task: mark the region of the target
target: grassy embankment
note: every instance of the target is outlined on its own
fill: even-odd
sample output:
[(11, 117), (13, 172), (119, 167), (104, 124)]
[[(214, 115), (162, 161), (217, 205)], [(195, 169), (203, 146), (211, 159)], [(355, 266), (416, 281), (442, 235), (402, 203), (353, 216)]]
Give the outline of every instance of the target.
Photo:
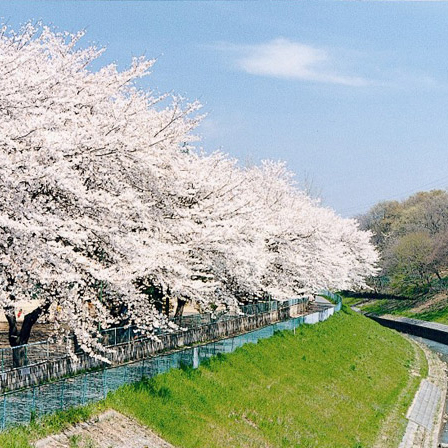
[(295, 332), (282, 332), (255, 345), (249, 344), (226, 356), (219, 356), (197, 369), (174, 370), (153, 379), (124, 387), (108, 396), (102, 403), (57, 414), (25, 428), (18, 428), (0, 435), (0, 447), (5, 448), (28, 447), (29, 442), (49, 433), (59, 431), (70, 422), (79, 421), (110, 407), (133, 417), (178, 447), (346, 447), (351, 448), (372, 447), (382, 434), (381, 447), (397, 446), (405, 425), (404, 415), (417, 389), (421, 377), (426, 375), (426, 362), (421, 351), (401, 336), (380, 326), (376, 323), (345, 309), (324, 323), (301, 327)]
[(356, 297), (345, 297), (343, 303), (349, 306), (357, 306), (364, 312), (373, 313), (379, 315), (389, 314), (429, 321), (437, 322), (445, 324), (448, 324), (448, 298), (446, 293), (436, 295), (432, 297), (425, 297), (417, 299), (365, 299)]

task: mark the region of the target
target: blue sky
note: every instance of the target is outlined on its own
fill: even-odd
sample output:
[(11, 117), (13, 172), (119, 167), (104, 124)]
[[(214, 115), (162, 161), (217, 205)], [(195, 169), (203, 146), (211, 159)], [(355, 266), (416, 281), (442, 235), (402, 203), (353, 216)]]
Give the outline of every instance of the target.
[(310, 179), (323, 198), (323, 202), (344, 216), (351, 216), (364, 211), (380, 200), (401, 199), (419, 190), (448, 187), (448, 3), (431, 2), (229, 1), (224, 2), (140, 1), (0, 1), (0, 17), (14, 28), (30, 19), (39, 19), (62, 30), (75, 31), (86, 28), (85, 44), (93, 42), (108, 48), (100, 63), (116, 62), (124, 68), (133, 56), (157, 57), (158, 61), (147, 84), (160, 92), (171, 91), (202, 102), (207, 116), (199, 130), (204, 148), (209, 151), (221, 149), (245, 162), (255, 162), (264, 158), (286, 160), (299, 179)]

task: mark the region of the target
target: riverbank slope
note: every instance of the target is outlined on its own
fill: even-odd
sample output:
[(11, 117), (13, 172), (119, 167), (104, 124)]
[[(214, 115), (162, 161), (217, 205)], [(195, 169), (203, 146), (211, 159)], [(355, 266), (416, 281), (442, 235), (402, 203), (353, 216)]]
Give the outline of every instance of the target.
[(110, 407), (134, 418), (177, 447), (258, 447), (267, 446), (336, 447), (365, 448), (373, 446), (380, 436), (383, 448), (398, 446), (406, 426), (405, 415), (421, 380), (427, 371), (425, 357), (415, 346), (398, 334), (344, 308), (344, 310), (325, 322), (312, 326), (301, 327), (294, 332), (282, 332), (255, 345), (249, 343), (232, 354), (214, 358), (198, 369), (173, 370), (163, 375), (125, 387), (110, 395), (103, 403), (50, 417), (27, 428), (19, 429), (0, 435), (0, 446), (7, 448), (29, 447), (31, 442), (51, 432), (56, 432), (71, 422), (87, 418)]

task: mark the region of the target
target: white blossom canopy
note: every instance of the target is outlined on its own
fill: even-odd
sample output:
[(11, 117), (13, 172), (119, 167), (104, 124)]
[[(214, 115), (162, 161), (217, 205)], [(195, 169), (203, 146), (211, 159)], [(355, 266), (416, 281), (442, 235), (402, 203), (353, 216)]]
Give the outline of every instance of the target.
[(93, 71), (91, 65), (104, 51), (91, 46), (82, 49), (78, 43), (84, 34), (58, 33), (44, 26), (28, 24), (16, 33), (3, 25), (0, 37), (0, 282), (0, 305), (10, 314), (17, 300), (33, 297), (41, 298), (43, 315), (53, 309), (55, 316), (54, 331), (74, 333), (85, 350), (97, 355), (103, 349), (96, 337), (97, 325), (106, 328), (125, 320), (149, 331), (169, 325), (147, 288), (156, 288), (160, 294), (188, 301), (205, 311), (220, 305), (231, 307), (268, 296), (282, 299), (327, 288), (334, 289), (363, 285), (366, 277), (376, 272), (377, 254), (369, 241), (370, 235), (359, 230), (354, 220), (343, 219), (298, 190), (284, 164), (268, 162), (256, 167), (241, 168), (236, 161), (221, 153), (203, 154), (190, 145), (196, 139), (191, 132), (199, 122), (197, 102), (185, 103), (183, 99), (166, 95), (158, 96), (137, 87), (138, 79), (148, 75), (154, 60), (135, 59), (127, 70), (120, 71), (112, 64)]

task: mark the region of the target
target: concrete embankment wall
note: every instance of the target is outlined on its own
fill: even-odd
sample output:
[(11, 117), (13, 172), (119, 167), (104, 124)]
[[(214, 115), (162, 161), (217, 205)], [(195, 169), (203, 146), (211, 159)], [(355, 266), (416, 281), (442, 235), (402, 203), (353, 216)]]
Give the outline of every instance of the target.
[(370, 314), (366, 314), (366, 316), (386, 327), (405, 333), (424, 338), (448, 345), (448, 325), (446, 325), (414, 319), (402, 317), (391, 317), (377, 316)]

